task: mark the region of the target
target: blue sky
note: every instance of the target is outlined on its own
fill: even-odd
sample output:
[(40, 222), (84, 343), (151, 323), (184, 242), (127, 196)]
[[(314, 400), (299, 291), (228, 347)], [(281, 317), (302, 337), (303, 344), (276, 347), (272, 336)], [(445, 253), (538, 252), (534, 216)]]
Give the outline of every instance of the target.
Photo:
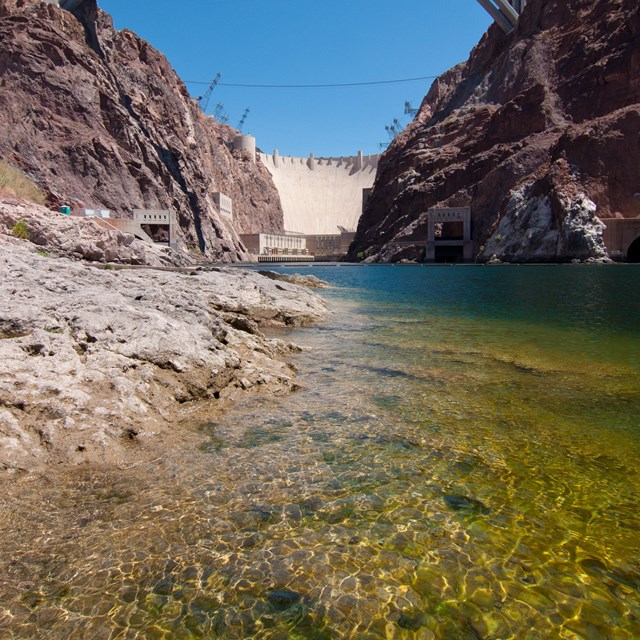
[[(98, 0), (101, 7), (113, 16), (116, 29), (130, 28), (165, 54), (183, 81), (209, 82), (219, 70), (222, 74), (220, 82), (248, 84), (310, 84), (363, 82), (437, 75), (466, 59), (490, 23), (490, 18), (475, 0), (395, 0), (179, 0)], [(246, 107), (251, 108), (243, 131), (256, 136), (258, 146), (267, 153), (277, 148), (282, 155), (306, 156), (312, 151), (318, 156), (354, 155), (360, 148), (366, 154), (379, 152), (379, 143), (389, 141), (385, 129), (396, 117), (405, 123), (404, 104), (407, 99), (417, 108), (432, 82), (426, 81), (359, 87), (312, 89), (258, 89), (218, 86), (211, 98), (209, 112), (220, 102), (235, 127)], [(205, 92), (207, 86), (187, 83), (188, 90), (196, 97)]]

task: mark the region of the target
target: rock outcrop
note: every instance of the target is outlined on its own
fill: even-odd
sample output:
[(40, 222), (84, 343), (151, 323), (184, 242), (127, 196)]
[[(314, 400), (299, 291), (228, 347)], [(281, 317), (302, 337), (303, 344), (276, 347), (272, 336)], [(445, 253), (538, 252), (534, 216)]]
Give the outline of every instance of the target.
[(30, 242), (42, 254), (92, 262), (171, 267), (193, 265), (193, 256), (180, 252), (172, 251), (169, 247), (145, 242), (131, 235), (112, 228), (99, 219), (72, 217), (51, 211), (44, 207), (27, 202), (0, 196), (0, 236), (12, 236), (17, 224), (24, 223), (25, 235), (24, 240)]
[(202, 402), (210, 402), (209, 415), (219, 403), (255, 387), (275, 392), (292, 389), (293, 370), (282, 359), (296, 347), (262, 334), (262, 326), (291, 326), (311, 323), (324, 317), (325, 303), (309, 289), (234, 268), (202, 268), (181, 273), (150, 269), (100, 270), (79, 262), (40, 255), (35, 244), (0, 234), (0, 301), (0, 469), (33, 470), (47, 464), (93, 462), (113, 463), (139, 460), (169, 429), (175, 429)]
[(507, 36), (494, 24), (466, 61), (435, 80), (415, 119), (382, 157), (373, 191), (350, 252), (351, 259), (364, 254), (368, 260), (422, 259), (428, 207), (472, 206), (474, 253), (479, 260), (488, 260), (494, 255), (503, 260), (524, 261), (599, 259), (606, 257), (599, 218), (640, 216), (640, 136), (640, 5), (634, 0), (529, 0), (517, 28)]
[[(180, 240), (212, 260), (231, 261), (246, 257), (237, 233), (283, 229), (283, 217), (278, 196), (266, 167), (231, 148), (236, 131), (204, 115), (164, 56), (129, 30), (116, 31), (109, 16), (96, 7), (95, 0), (86, 0), (74, 14), (36, 0), (0, 0), (0, 114), (0, 156), (27, 173), (48, 195), (51, 205), (110, 209), (124, 216), (136, 208), (169, 208), (177, 211)], [(234, 223), (220, 214), (212, 194), (219, 191), (233, 198)]]

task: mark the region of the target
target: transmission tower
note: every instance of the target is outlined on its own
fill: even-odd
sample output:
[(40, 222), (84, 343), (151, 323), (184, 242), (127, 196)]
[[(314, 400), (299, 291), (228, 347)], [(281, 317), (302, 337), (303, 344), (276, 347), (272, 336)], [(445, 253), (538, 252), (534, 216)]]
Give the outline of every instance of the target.
[(202, 111), (206, 114), (210, 99), (213, 92), (219, 81), (221, 76), (221, 72), (218, 72), (214, 79), (207, 90), (202, 96), (197, 99), (201, 107)]
[(404, 107), (404, 111), (405, 115), (410, 115), (408, 116), (414, 117), (419, 111), (419, 109), (414, 109), (409, 101), (405, 101)]
[(388, 135), (390, 140), (394, 140), (396, 136), (400, 134), (403, 131), (404, 127), (397, 118), (394, 118), (393, 123), (384, 127)]
[(229, 123), (229, 116), (224, 111), (224, 103), (217, 103), (214, 112), (213, 117), (218, 121), (225, 124)]
[(242, 132), (243, 127), (246, 120), (250, 111), (250, 107), (247, 107), (243, 113), (242, 117), (241, 117), (237, 127), (240, 132)]

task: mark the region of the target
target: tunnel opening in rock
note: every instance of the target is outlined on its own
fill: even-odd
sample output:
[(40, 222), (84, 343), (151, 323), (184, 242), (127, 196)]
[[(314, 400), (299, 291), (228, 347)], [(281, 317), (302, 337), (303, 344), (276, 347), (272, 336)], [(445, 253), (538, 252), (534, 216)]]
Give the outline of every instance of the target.
[(640, 263), (640, 236), (634, 240), (628, 248), (626, 261), (630, 263)]
[(464, 258), (464, 250), (463, 246), (435, 246), (435, 263), (449, 263), (462, 262)]
[(161, 224), (141, 224), (140, 226), (147, 235), (156, 243), (169, 244), (170, 240), (170, 226)]

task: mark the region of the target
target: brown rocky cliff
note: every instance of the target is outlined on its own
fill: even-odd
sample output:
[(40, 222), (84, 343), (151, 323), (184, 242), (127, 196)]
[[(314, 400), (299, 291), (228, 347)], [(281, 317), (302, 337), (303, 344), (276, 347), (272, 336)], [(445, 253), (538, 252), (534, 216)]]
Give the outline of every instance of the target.
[[(494, 253), (505, 260), (564, 260), (606, 256), (598, 218), (640, 216), (640, 95), (640, 9), (637, 0), (530, 0), (515, 31), (507, 36), (494, 24), (466, 61), (444, 74), (431, 87), (414, 122), (396, 139), (381, 160), (373, 192), (359, 226), (351, 252), (352, 260), (362, 251), (370, 260), (422, 259), (422, 242), (426, 237), (426, 210), (435, 206), (472, 206), (474, 253), (482, 261)], [(413, 249), (392, 242), (417, 240)]]
[[(35, 0), (0, 0), (0, 111), (3, 125), (0, 129), (0, 156), (21, 168), (47, 192), (53, 204), (69, 204), (76, 207), (107, 208), (126, 216), (135, 208), (171, 208), (177, 212), (181, 239), (189, 246), (203, 250), (206, 258), (227, 261), (240, 259), (246, 255), (236, 233), (284, 228), (279, 198), (267, 169), (232, 150), (231, 142), (236, 131), (204, 115), (162, 54), (128, 30), (116, 31), (109, 16), (97, 8), (94, 0), (88, 0), (74, 14)], [(212, 195), (219, 190), (234, 199), (234, 225), (220, 215)]]

